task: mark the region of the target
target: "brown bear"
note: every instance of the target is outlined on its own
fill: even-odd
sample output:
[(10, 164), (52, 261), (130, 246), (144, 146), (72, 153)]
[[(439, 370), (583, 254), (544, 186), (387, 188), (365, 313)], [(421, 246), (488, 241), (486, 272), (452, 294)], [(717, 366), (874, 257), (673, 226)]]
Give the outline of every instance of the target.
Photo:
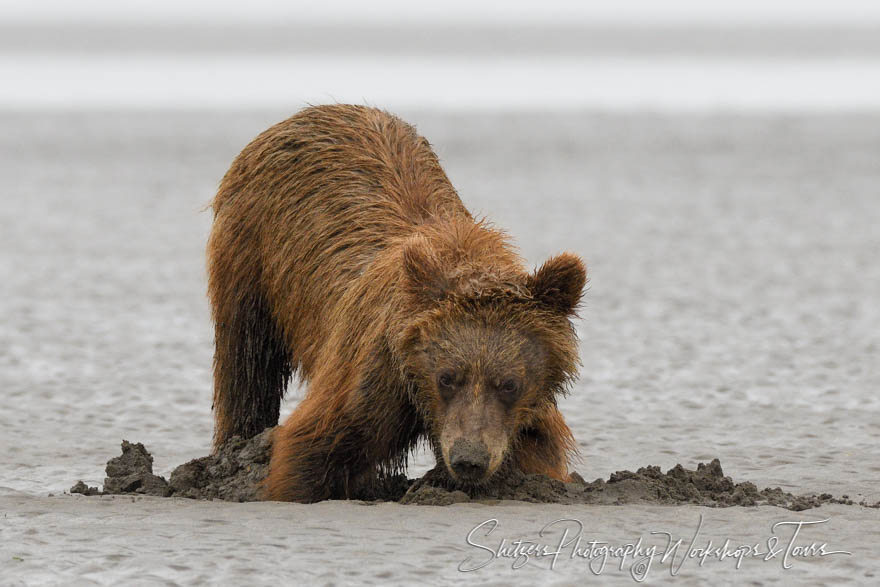
[(214, 220), (208, 244), (209, 293), (215, 325), (214, 394), (215, 448), (233, 436), (251, 437), (276, 424), (284, 390), (294, 372), (309, 387), (300, 404), (277, 432), (264, 493), (267, 499), (305, 502), (356, 497), (381, 475), (404, 469), (408, 453), (422, 440), (429, 442), (436, 456), (435, 477), (465, 490), (483, 487), (503, 469), (542, 474), (567, 479), (569, 458), (577, 449), (555, 401), (575, 377), (578, 358), (576, 333), (571, 323), (585, 285), (586, 271), (579, 257), (566, 253), (551, 259), (529, 274), (505, 234), (467, 212), (429, 144), (413, 127), (387, 112), (359, 105), (312, 106), (263, 132), (238, 155), (223, 179), (213, 204)]

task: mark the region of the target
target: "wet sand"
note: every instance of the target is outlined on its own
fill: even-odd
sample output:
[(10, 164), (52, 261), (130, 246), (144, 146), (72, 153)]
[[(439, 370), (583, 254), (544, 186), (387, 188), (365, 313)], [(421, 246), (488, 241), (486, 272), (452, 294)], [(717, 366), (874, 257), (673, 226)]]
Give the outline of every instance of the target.
[[(443, 508), (332, 502), (308, 506), (266, 503), (236, 504), (183, 499), (63, 495), (76, 479), (101, 487), (106, 463), (124, 438), (148, 444), (158, 475), (209, 452), (211, 332), (205, 295), (204, 246), (211, 215), (203, 210), (232, 158), (248, 140), (285, 112), (209, 114), (180, 113), (2, 114), (0, 238), (0, 382), (5, 400), (0, 415), (0, 504), (6, 516), (0, 553), (5, 580), (25, 582), (264, 582), (301, 576), (319, 582), (458, 582), (460, 562), (486, 553), (464, 541), (471, 528), (492, 517), (500, 521), (491, 538), (536, 538), (542, 526), (562, 517), (580, 519), (589, 537), (621, 545), (663, 530), (688, 541), (703, 514), (702, 538), (739, 544), (764, 543), (776, 521), (829, 519), (803, 531), (802, 542), (821, 541), (854, 554), (811, 557), (784, 571), (778, 560), (747, 559), (738, 571), (731, 560), (684, 564), (678, 581), (875, 582), (880, 566), (875, 557), (880, 510), (835, 504), (797, 513), (774, 507), (626, 506), (462, 503)], [(648, 465), (691, 468), (717, 457), (730, 478), (797, 494), (824, 493), (875, 502), (880, 498), (880, 375), (876, 359), (880, 345), (879, 198), (880, 118), (870, 115), (795, 117), (788, 116), (538, 115), (476, 116), (408, 113), (434, 145), (467, 206), (511, 231), (530, 264), (566, 248), (586, 256), (592, 285), (580, 323), (582, 377), (561, 407), (581, 446), (580, 473), (589, 480)], [(545, 559), (515, 571), (501, 559), (465, 577), (476, 584), (565, 583), (590, 577), (581, 560), (567, 560), (548, 571)], [(417, 453), (408, 474), (418, 477), (433, 466), (428, 454)], [(633, 580), (614, 566), (601, 576)], [(291, 389), (286, 412), (300, 396)]]

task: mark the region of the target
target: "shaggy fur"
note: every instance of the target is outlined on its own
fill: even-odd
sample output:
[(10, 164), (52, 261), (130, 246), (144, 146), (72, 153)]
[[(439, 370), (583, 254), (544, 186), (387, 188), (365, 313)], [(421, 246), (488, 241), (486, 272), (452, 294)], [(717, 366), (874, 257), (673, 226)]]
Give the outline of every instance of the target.
[(429, 370), (440, 360), (438, 353), (485, 352), (492, 336), (490, 363), (505, 360), (521, 367), (527, 384), (504, 414), (506, 465), (566, 479), (568, 459), (575, 447), (570, 431), (556, 407), (556, 397), (574, 377), (578, 360), (576, 339), (571, 320), (587, 277), (580, 259), (567, 253), (554, 258), (530, 275), (502, 232), (472, 218), (449, 182), (428, 142), (401, 120), (382, 111), (360, 106), (336, 105), (309, 108), (263, 132), (240, 153), (224, 177), (213, 205), (215, 218), (208, 245), (209, 291), (215, 325), (214, 397), (215, 447), (236, 435), (250, 437), (277, 423), (282, 396), (293, 373), (309, 384), (306, 396), (276, 435), (265, 497), (304, 502), (356, 496), (381, 473), (402, 469), (409, 451), (422, 439), (432, 444), (440, 466), (444, 459), (440, 440), (446, 403)]

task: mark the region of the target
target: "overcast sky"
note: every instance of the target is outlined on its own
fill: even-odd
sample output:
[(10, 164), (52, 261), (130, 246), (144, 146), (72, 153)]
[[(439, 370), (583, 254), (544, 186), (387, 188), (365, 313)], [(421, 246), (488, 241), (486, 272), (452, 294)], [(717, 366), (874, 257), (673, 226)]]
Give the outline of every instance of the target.
[(617, 23), (640, 24), (802, 24), (806, 25), (843, 24), (863, 25), (880, 23), (880, 0), (866, 0), (594, 0), (509, 0), (502, 2), (479, 2), (472, 0), (445, 0), (430, 2), (414, 2), (410, 0), (329, 0), (302, 2), (287, 2), (264, 0), (32, 0), (0, 3), (0, 20), (19, 21), (154, 22), (276, 22), (280, 21), (370, 23), (412, 22), (427, 23), (511, 23), (524, 24), (541, 23), (590, 24)]
[[(880, 24), (880, 0), (604, 0), (600, 1), (508, 0), (504, 2), (384, 0), (311, 0), (307, 3), (260, 0), (56, 0), (0, 1), (0, 109), (159, 108), (274, 108), (291, 112), (308, 103), (343, 102), (367, 103), (395, 109), (564, 109), (653, 110), (880, 111), (880, 47), (875, 30)], [(649, 32), (628, 26), (669, 26)], [(591, 35), (578, 28), (596, 25)], [(734, 28), (717, 35), (716, 27)]]

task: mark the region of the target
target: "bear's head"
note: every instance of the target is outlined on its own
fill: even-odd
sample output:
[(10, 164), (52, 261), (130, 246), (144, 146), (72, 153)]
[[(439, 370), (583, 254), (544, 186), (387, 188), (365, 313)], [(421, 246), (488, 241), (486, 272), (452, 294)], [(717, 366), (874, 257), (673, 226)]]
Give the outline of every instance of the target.
[(477, 486), (488, 482), (509, 456), (512, 449), (547, 408), (555, 406), (556, 399), (575, 377), (578, 361), (576, 332), (572, 322), (586, 282), (586, 268), (577, 256), (567, 253), (551, 258), (531, 275), (506, 262), (470, 265), (466, 262), (451, 263), (423, 244), (416, 243), (404, 251), (403, 258), (405, 284), (416, 309), (398, 347), (413, 400), (421, 414), (431, 440), (453, 479), (464, 485)]

